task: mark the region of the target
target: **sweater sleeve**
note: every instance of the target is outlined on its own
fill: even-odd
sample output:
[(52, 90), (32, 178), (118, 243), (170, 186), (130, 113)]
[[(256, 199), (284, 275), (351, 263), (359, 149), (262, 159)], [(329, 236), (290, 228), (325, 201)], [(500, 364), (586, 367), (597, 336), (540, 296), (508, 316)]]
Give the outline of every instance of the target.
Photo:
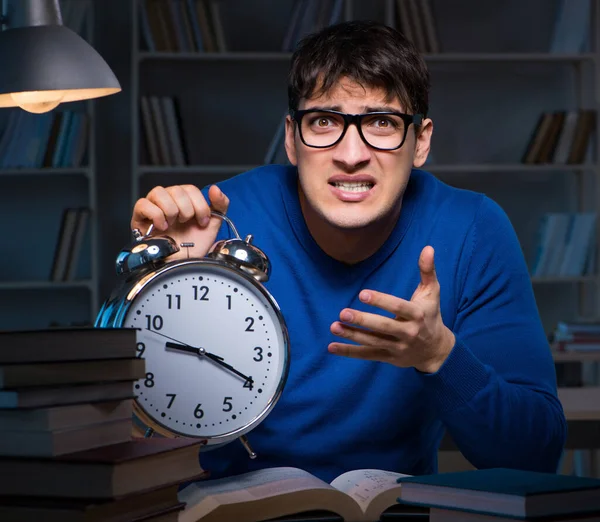
[(441, 368), (435, 374), (421, 374), (425, 389), (441, 420), (464, 456), (477, 468), (505, 467), (552, 472), (556, 471), (566, 438), (566, 422), (561, 404), (557, 395), (554, 363), (540, 319), (527, 267), (516, 235), (508, 218), (501, 208), (488, 198), (484, 198), (464, 243), (463, 256), (456, 275), (459, 287), (457, 316), (451, 328), (456, 336), (456, 344)]

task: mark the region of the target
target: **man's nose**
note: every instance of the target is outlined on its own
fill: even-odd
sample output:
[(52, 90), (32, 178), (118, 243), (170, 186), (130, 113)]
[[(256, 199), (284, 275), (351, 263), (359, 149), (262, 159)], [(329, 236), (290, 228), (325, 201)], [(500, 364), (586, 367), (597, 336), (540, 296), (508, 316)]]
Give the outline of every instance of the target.
[(350, 124), (343, 138), (334, 148), (333, 160), (349, 166), (354, 167), (369, 160), (371, 156), (371, 149), (362, 139), (356, 125)]

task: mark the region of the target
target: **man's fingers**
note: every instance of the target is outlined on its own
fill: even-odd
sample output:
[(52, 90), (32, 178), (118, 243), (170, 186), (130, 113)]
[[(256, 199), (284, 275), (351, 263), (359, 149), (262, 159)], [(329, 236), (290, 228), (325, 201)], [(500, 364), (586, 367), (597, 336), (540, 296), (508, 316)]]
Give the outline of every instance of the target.
[(156, 229), (163, 231), (167, 229), (169, 225), (162, 209), (146, 198), (141, 198), (135, 204), (131, 221), (131, 229), (138, 229), (144, 234), (146, 233), (149, 226), (149, 222), (153, 224)]
[(435, 267), (434, 258), (434, 249), (430, 246), (426, 246), (421, 253), (418, 261), (421, 278), (421, 283), (425, 286), (436, 286), (438, 283)]
[(416, 320), (421, 318), (422, 312), (414, 303), (391, 295), (371, 290), (362, 290), (359, 295), (359, 299), (363, 302), (394, 314), (394, 316), (400, 319), (411, 320)]
[(208, 193), (210, 201), (211, 207), (215, 210), (220, 212), (224, 214), (227, 212), (229, 204), (229, 199), (221, 190), (218, 186), (212, 185), (209, 189)]

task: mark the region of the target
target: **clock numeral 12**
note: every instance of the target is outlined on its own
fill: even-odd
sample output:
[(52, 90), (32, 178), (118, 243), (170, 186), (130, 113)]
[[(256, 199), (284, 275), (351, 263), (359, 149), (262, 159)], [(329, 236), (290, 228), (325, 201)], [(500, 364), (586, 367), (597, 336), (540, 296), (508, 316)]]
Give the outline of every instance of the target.
[(193, 286), (194, 292), (194, 300), (210, 301), (209, 300), (207, 296), (209, 292), (209, 288), (207, 286), (203, 286), (199, 287), (195, 285)]

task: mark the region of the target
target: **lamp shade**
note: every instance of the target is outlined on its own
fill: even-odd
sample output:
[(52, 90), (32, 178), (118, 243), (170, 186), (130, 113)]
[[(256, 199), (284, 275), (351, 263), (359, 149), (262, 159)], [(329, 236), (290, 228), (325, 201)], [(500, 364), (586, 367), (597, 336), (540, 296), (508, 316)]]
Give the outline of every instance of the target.
[[(33, 112), (44, 112), (53, 108), (60, 103), (95, 98), (112, 94), (121, 90), (120, 84), (112, 71), (101, 56), (79, 35), (62, 24), (17, 27), (0, 32), (0, 107), (20, 106)], [(28, 99), (31, 104), (28, 109)]]

